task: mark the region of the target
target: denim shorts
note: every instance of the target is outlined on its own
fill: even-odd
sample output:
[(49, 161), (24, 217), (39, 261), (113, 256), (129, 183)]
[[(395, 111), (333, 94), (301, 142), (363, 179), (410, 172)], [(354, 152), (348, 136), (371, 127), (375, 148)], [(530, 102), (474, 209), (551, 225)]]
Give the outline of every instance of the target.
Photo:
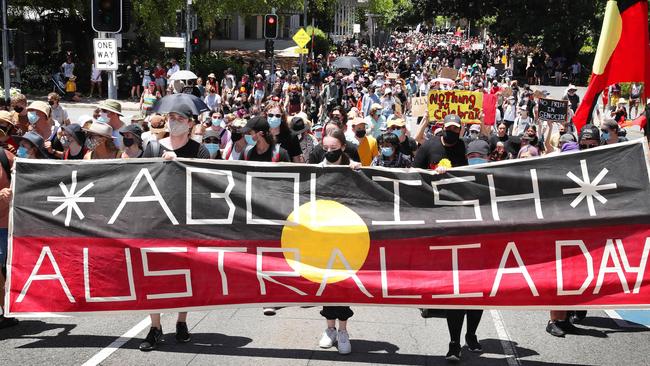
[(1, 228), (0, 231), (0, 264), (4, 267), (6, 264), (8, 245), (8, 229), (6, 228)]

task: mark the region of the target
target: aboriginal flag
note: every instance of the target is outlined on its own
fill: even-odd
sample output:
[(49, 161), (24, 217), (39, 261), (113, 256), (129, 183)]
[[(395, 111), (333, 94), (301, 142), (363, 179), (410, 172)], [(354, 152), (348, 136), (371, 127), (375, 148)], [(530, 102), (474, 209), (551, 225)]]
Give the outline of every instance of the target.
[(644, 0), (609, 0), (607, 5), (596, 56), (594, 61), (591, 79), (586, 94), (573, 119), (577, 129), (590, 122), (593, 110), (596, 105), (598, 95), (610, 85), (621, 82), (645, 82), (644, 93), (645, 97), (649, 97), (648, 85), (650, 85), (650, 44), (648, 32), (648, 2)]

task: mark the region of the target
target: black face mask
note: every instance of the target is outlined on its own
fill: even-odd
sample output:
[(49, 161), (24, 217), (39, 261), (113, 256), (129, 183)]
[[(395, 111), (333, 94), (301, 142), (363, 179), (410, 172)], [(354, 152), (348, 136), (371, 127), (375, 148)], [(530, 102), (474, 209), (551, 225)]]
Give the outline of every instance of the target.
[(54, 105), (54, 101), (48, 101), (48, 103), (51, 107), (52, 106)]
[(459, 133), (447, 130), (446, 129), (443, 133), (444, 141), (445, 143), (450, 145), (454, 145), (458, 142), (459, 138)]
[(366, 136), (366, 131), (365, 129), (363, 130), (356, 130), (355, 133), (356, 137), (361, 138), (362, 138)]
[(129, 147), (133, 145), (135, 141), (133, 138), (125, 138), (125, 136), (122, 140), (124, 146)]
[(565, 132), (567, 131), (560, 131), (559, 134), (561, 136), (567, 133)]
[(14, 111), (17, 113), (21, 113), (24, 109), (23, 107), (14, 107)]
[(236, 132), (231, 132), (231, 139), (233, 142), (237, 142), (238, 141), (243, 137), (242, 133)]
[(333, 163), (339, 160), (342, 154), (342, 149), (338, 149), (336, 150), (328, 151), (325, 153), (325, 157), (328, 162)]

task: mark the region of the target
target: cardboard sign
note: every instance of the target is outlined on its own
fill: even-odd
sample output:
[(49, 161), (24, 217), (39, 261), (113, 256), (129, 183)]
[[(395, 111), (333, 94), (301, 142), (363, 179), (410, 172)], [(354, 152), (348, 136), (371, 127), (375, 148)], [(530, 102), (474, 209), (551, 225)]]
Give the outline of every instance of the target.
[(444, 67), (440, 70), (439, 74), (439, 77), (454, 80), (456, 80), (458, 73), (456, 69), (448, 67)]
[(427, 97), (413, 97), (411, 103), (411, 112), (412, 116), (417, 117), (425, 116), (427, 112), (427, 105), (428, 107)]
[(398, 79), (399, 77), (400, 76), (396, 73), (389, 73), (387, 77), (389, 80), (392, 79)]
[(562, 101), (558, 100), (546, 99), (541, 98), (538, 102), (538, 112), (539, 119), (551, 122), (563, 122), (567, 120), (568, 110), (568, 101)]
[(454, 90), (448, 91), (430, 91), (428, 97), (428, 105), (429, 115), (432, 120), (441, 121), (447, 114), (455, 114), (459, 116), (463, 122), (470, 123), (476, 123), (480, 122), (480, 116), (483, 106), (483, 93), (479, 92), (475, 92)]

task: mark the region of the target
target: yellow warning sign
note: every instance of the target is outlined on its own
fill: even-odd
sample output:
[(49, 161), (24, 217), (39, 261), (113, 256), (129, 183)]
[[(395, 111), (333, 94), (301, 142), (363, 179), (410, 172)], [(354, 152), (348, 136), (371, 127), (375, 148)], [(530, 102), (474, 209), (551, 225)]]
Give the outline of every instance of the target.
[(307, 43), (311, 40), (311, 38), (307, 32), (302, 28), (300, 28), (297, 32), (292, 38), (295, 43), (301, 48), (304, 48)]
[(294, 52), (297, 54), (308, 54), (309, 52), (310, 51), (306, 48), (296, 48)]

